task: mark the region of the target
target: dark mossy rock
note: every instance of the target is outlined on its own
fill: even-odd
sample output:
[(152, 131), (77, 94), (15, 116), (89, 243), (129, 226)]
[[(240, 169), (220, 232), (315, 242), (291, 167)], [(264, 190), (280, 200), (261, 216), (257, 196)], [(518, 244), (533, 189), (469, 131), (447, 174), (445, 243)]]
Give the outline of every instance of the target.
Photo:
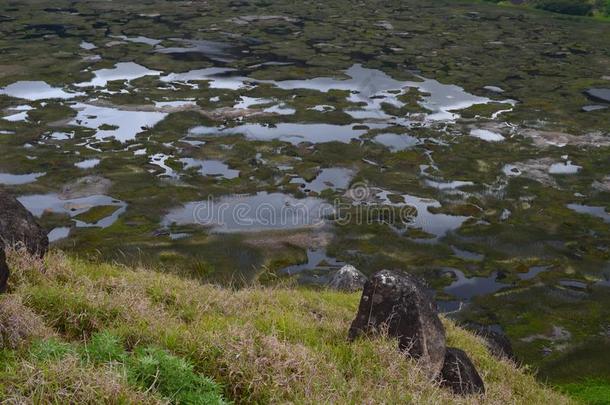
[(363, 334), (378, 333), (386, 333), (390, 336), (398, 338), (400, 350), (417, 359), (421, 359), (432, 377), (436, 377), (442, 368), (445, 355), (445, 331), (437, 313), (436, 308), (424, 284), (414, 276), (400, 271), (382, 270), (373, 275), (369, 281), (365, 284), (357, 315), (350, 328), (349, 337), (352, 340)]
[(13, 245), (13, 244), (22, 245), (27, 249), (30, 254), (42, 256), (47, 252), (49, 243), (47, 233), (37, 222), (35, 218), (17, 199), (7, 192), (0, 189), (0, 244)]
[(0, 294), (5, 292), (7, 287), (7, 283), (9, 275), (9, 269), (6, 260), (4, 249), (0, 246)]
[(515, 358), (511, 342), (507, 336), (501, 331), (495, 330), (485, 326), (469, 326), (466, 328), (475, 332), (475, 333), (483, 338), (491, 354), (499, 358), (506, 358), (514, 361)]
[(353, 266), (349, 265), (345, 265), (332, 276), (328, 284), (330, 288), (341, 291), (353, 292), (362, 290), (367, 280), (366, 276)]
[(536, 8), (557, 13), (582, 16), (591, 15), (594, 6), (585, 0), (538, 0), (534, 2)]
[(486, 325), (482, 325), (474, 322), (465, 322), (460, 324), (461, 327), (483, 338), (490, 353), (497, 358), (505, 358), (514, 361), (516, 361), (511, 341), (505, 333), (501, 329)]
[(465, 352), (459, 349), (450, 347), (446, 349), (444, 362), (441, 373), (441, 385), (451, 389), (455, 393), (460, 395), (483, 394), (485, 391), (484, 383), (473, 364)]

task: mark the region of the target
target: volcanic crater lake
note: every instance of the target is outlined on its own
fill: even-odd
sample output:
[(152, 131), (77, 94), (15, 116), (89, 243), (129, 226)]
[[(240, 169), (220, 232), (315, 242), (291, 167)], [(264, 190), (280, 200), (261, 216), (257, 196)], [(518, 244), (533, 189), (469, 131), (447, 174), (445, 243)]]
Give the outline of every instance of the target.
[[(415, 1), (375, 6), (375, 15), (348, 2), (329, 2), (314, 13), (310, 4), (279, 1), (264, 6), (245, 4), (189, 3), (188, 7), (157, 1), (123, 4), (95, 1), (74, 3), (71, 13), (51, 13), (50, 8), (15, 4), (3, 10), (0, 71), (0, 186), (11, 191), (48, 231), (52, 245), (73, 253), (133, 264), (162, 264), (162, 269), (204, 281), (245, 284), (290, 278), (309, 287), (321, 289), (339, 267), (349, 263), (368, 275), (383, 268), (405, 269), (427, 280), (439, 306), (461, 321), (498, 325), (514, 340), (517, 351), (552, 377), (575, 348), (590, 343), (593, 363), (609, 346), (592, 339), (609, 316), (607, 270), (610, 263), (610, 112), (606, 30), (596, 21), (584, 33), (577, 20), (550, 18), (494, 5), (447, 4), (422, 7)], [(548, 336), (555, 326), (570, 331), (573, 340), (563, 346), (548, 340), (544, 354), (527, 336)], [(438, 7), (452, 11), (437, 15)]]

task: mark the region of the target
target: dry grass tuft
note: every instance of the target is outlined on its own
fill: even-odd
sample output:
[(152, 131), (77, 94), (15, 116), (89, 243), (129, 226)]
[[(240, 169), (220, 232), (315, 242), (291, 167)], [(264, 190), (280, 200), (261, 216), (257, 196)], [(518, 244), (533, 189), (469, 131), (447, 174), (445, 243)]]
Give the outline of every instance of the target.
[(4, 394), (3, 404), (42, 404), (46, 403), (63, 404), (89, 404), (93, 405), (102, 404), (163, 404), (168, 403), (153, 396), (135, 389), (129, 386), (120, 371), (107, 366), (99, 368), (94, 368), (83, 366), (81, 360), (74, 356), (69, 356), (61, 360), (54, 362), (42, 367), (24, 361), (16, 368), (15, 373), (5, 384), (8, 388)]
[(16, 349), (21, 347), (35, 338), (51, 337), (53, 333), (51, 329), (46, 326), (40, 317), (29, 308), (23, 305), (21, 297), (16, 295), (0, 295), (0, 349)]
[[(218, 361), (232, 391), (232, 397), (237, 398), (244, 402), (259, 401), (288, 402), (296, 398), (320, 397), (321, 392), (325, 396), (332, 395), (332, 383), (338, 378), (336, 369), (320, 354), (302, 344), (288, 342), (276, 336), (262, 334), (250, 326), (232, 327), (225, 332), (215, 334), (211, 338), (214, 345), (220, 349)], [(325, 375), (326, 379), (320, 379), (319, 375)]]
[(9, 288), (16, 288), (21, 285), (27, 283), (37, 283), (44, 279), (50, 279), (66, 281), (73, 273), (69, 267), (69, 261), (63, 252), (59, 251), (53, 251), (47, 254), (45, 258), (30, 255), (25, 248), (16, 245), (5, 247), (5, 251), (8, 265), (11, 270), (11, 274), (9, 280)]

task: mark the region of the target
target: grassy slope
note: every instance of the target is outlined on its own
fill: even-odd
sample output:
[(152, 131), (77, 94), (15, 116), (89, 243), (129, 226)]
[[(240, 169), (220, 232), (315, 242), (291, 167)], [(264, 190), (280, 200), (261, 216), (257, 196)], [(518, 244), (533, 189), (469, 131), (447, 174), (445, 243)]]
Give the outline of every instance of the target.
[[(386, 339), (363, 339), (350, 345), (346, 340), (346, 333), (357, 307), (359, 295), (282, 287), (270, 288), (254, 287), (237, 291), (206, 285), (157, 272), (88, 263), (65, 257), (60, 251), (49, 254), (44, 263), (10, 251), (9, 258), (13, 271), (10, 294), (0, 296), (0, 348), (0, 401), (62, 402), (69, 398), (79, 403), (110, 402), (159, 402), (171, 395), (161, 390), (163, 374), (143, 385), (135, 384), (132, 375), (134, 359), (147, 360), (141, 356), (143, 347), (165, 349), (176, 359), (191, 364), (198, 375), (212, 378), (223, 386), (225, 398), (238, 403), (428, 403), (560, 404), (571, 402), (558, 393), (540, 385), (530, 374), (511, 363), (492, 358), (478, 339), (445, 320), (449, 345), (460, 347), (469, 353), (486, 383), (487, 393), (484, 397), (458, 398), (424, 378), (413, 361), (396, 354), (396, 343)], [(93, 361), (101, 351), (110, 361)], [(64, 348), (61, 356), (53, 355), (60, 347)]]

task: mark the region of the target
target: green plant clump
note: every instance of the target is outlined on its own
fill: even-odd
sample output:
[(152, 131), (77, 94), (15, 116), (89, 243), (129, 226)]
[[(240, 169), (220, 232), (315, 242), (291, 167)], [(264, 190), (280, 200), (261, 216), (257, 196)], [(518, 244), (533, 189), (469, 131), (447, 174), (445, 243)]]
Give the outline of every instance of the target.
[(48, 361), (55, 361), (60, 360), (69, 354), (73, 352), (73, 348), (68, 344), (54, 338), (49, 338), (51, 339), (37, 341), (33, 343), (30, 352), (30, 356), (34, 359), (41, 362)]
[(223, 400), (221, 387), (211, 379), (198, 375), (188, 361), (170, 354), (164, 350), (155, 348), (138, 349), (128, 364), (128, 373), (130, 381), (143, 389), (149, 389), (153, 387), (163, 396), (171, 399), (173, 403), (182, 404), (199, 404), (203, 405), (222, 404), (227, 403)]
[(123, 362), (126, 358), (127, 355), (121, 343), (121, 339), (107, 331), (103, 331), (92, 336), (90, 343), (88, 344), (84, 355), (86, 359), (94, 363), (119, 362)]

